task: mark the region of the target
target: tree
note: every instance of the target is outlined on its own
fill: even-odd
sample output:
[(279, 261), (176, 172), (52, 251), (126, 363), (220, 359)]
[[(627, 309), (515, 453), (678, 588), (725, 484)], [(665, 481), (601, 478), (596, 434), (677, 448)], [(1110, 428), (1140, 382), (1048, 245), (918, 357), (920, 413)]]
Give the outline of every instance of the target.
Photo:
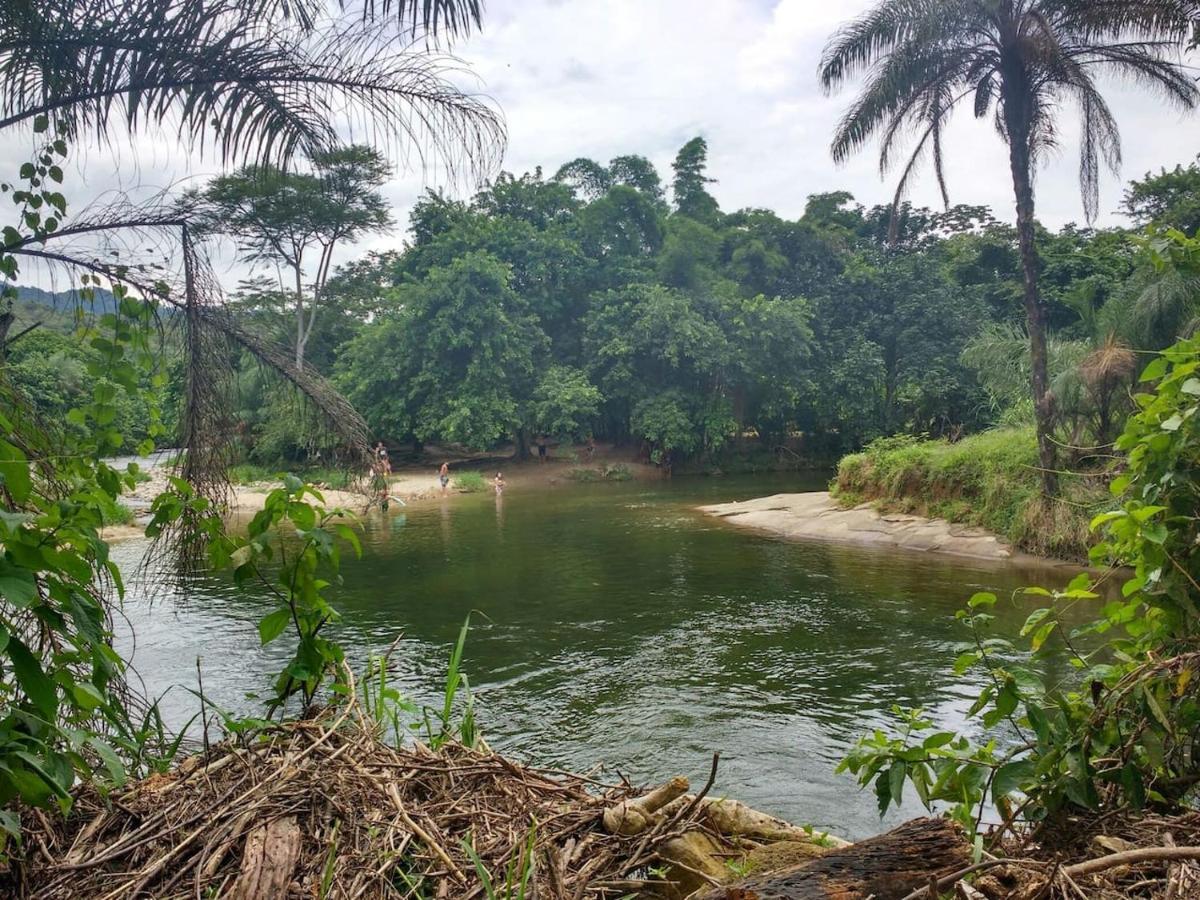
[(707, 144), (704, 138), (697, 136), (685, 144), (679, 151), (673, 163), (674, 176), (673, 183), (673, 194), (676, 212), (705, 222), (713, 220), (719, 211), (717, 202), (707, 190), (706, 185), (715, 181), (706, 176), (707, 158)]
[[(377, 151), (365, 146), (357, 145), (321, 152), (311, 159), (313, 172), (301, 173), (270, 166), (245, 167), (237, 172), (214, 179), (202, 193), (209, 227), (237, 237), (242, 258), (252, 264), (266, 264), (278, 272), (281, 265), (290, 272), (290, 282), (286, 288), (280, 275), (279, 293), (290, 294), (294, 313), (294, 346), (296, 367), (303, 366), (306, 348), (325, 300), (333, 253), (340, 243), (352, 243), (365, 234), (381, 231), (392, 224), (388, 206), (378, 190), (390, 173), (390, 168)], [(309, 271), (315, 253), (315, 267)]]
[(1171, 171), (1164, 168), (1157, 174), (1147, 173), (1142, 179), (1131, 182), (1124, 195), (1120, 209), (1138, 225), (1177, 229), (1192, 236), (1200, 226), (1200, 165), (1194, 160), (1186, 166), (1176, 165)]
[(392, 313), (367, 326), (341, 350), (335, 379), (351, 401), (365, 410), (372, 425), (379, 432), (413, 437), (422, 441), (440, 439), (482, 450), (509, 436), (516, 436), (526, 419), (524, 405), (535, 387), (535, 360), (545, 351), (547, 341), (525, 302), (511, 289), (509, 268), (485, 251), (471, 251), (444, 267), (433, 268), (421, 282), (402, 285), (395, 293)]
[(1151, 88), (1180, 107), (1193, 108), (1200, 95), (1190, 75), (1173, 55), (1191, 35), (1198, 6), (1188, 0), (1105, 0), (883, 0), (871, 10), (841, 29), (826, 48), (820, 67), (820, 81), (828, 92), (865, 72), (868, 82), (837, 128), (832, 145), (834, 159), (841, 161), (881, 133), (881, 169), (891, 168), (902, 138), (914, 132), (917, 140), (901, 174), (898, 200), (923, 154), (931, 153), (942, 196), (946, 196), (941, 137), (952, 112), (970, 98), (976, 117), (991, 116), (1008, 146), (1023, 275), (1023, 299), (1031, 356), (1031, 390), (1035, 408), (1043, 493), (1048, 497), (1056, 494), (1055, 449), (1051, 436), (1053, 405), (1047, 370), (1045, 309), (1039, 293), (1035, 221), (1034, 173), (1038, 164), (1058, 143), (1056, 116), (1063, 101), (1074, 101), (1081, 114), (1080, 180), (1085, 212), (1093, 218), (1098, 204), (1098, 180), (1102, 163), (1115, 169), (1121, 160), (1118, 127), (1094, 77), (1103, 71)]

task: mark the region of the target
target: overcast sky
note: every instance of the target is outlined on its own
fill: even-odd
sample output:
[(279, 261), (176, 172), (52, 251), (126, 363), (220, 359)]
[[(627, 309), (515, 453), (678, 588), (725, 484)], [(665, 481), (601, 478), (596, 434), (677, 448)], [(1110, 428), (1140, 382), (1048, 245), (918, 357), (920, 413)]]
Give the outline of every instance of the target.
[[(852, 93), (826, 97), (815, 82), (820, 50), (834, 27), (871, 5), (867, 0), (487, 0), (483, 31), (456, 45), (455, 52), (475, 70), (482, 88), (503, 111), (509, 137), (503, 168), (520, 174), (540, 164), (549, 176), (565, 161), (582, 155), (604, 162), (618, 154), (637, 153), (649, 157), (668, 181), (670, 163), (678, 147), (698, 133), (708, 140), (713, 192), (726, 212), (749, 206), (772, 208), (787, 218), (799, 217), (809, 194), (845, 188), (866, 205), (890, 201), (896, 176), (880, 179), (874, 154), (867, 150), (843, 167), (834, 166), (828, 151), (830, 134)], [(1200, 116), (1181, 116), (1143, 94), (1113, 86), (1110, 97), (1124, 135), (1124, 178), (1193, 158), (1200, 146)], [(150, 140), (90, 151), (75, 164), (82, 177), (69, 184), (72, 201), (113, 188), (145, 184), (160, 186), (215, 174), (211, 163), (191, 160), (167, 140)], [(1004, 147), (988, 123), (976, 123), (964, 109), (946, 141), (951, 201), (991, 205), (1000, 218), (1012, 220), (1011, 186)], [(1038, 218), (1053, 227), (1082, 219), (1075, 164), (1074, 124), (1067, 118), (1063, 155), (1040, 173), (1037, 186)], [(372, 238), (342, 256), (399, 245), (412, 201), (432, 180), (428, 172), (400, 172), (386, 190), (399, 224), (394, 234)], [(1122, 181), (1109, 176), (1102, 187), (1100, 224), (1116, 224)], [(923, 176), (910, 196), (918, 204), (937, 205), (933, 179)], [(24, 157), (24, 148), (9, 140), (4, 163)]]

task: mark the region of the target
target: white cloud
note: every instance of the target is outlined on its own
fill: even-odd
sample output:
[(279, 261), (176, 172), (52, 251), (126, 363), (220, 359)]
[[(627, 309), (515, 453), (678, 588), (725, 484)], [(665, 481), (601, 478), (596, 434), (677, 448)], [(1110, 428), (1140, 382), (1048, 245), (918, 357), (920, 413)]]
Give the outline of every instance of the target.
[[(824, 97), (815, 78), (821, 48), (836, 25), (868, 7), (871, 0), (759, 0), (490, 0), (483, 31), (455, 47), (504, 111), (510, 141), (503, 168), (519, 173), (541, 165), (548, 175), (569, 159), (584, 155), (603, 161), (622, 153), (641, 153), (657, 164), (666, 181), (675, 150), (696, 133), (708, 139), (714, 193), (726, 211), (746, 206), (770, 207), (787, 217), (799, 217), (809, 194), (845, 188), (866, 205), (890, 200), (895, 176), (880, 180), (874, 153), (866, 151), (841, 168), (834, 165), (827, 150), (831, 132), (853, 93)], [(72, 199), (147, 183), (162, 186), (215, 172), (214, 161), (195, 159), (161, 137), (88, 150), (81, 165), (83, 176), (70, 183)], [(1135, 89), (1114, 89), (1110, 95), (1125, 138), (1125, 178), (1191, 158), (1200, 142), (1200, 117), (1181, 117)], [(947, 135), (948, 176), (953, 201), (991, 205), (1000, 218), (1013, 218), (1006, 150), (988, 123), (974, 122), (965, 109)], [(1074, 164), (1073, 125), (1067, 121), (1063, 155), (1039, 175), (1039, 217), (1051, 227), (1083, 219)], [(440, 183), (438, 174), (409, 171), (398, 176), (385, 191), (401, 223), (394, 233), (377, 237), (343, 253), (343, 258), (400, 243), (410, 206), (423, 188)], [(29, 140), (10, 136), (0, 144), (0, 165), (10, 172), (28, 155)], [(1101, 224), (1116, 223), (1122, 181), (1108, 178), (1103, 187)], [(937, 193), (931, 177), (920, 178), (910, 196), (915, 203), (937, 205)], [(222, 268), (232, 278), (237, 268)]]

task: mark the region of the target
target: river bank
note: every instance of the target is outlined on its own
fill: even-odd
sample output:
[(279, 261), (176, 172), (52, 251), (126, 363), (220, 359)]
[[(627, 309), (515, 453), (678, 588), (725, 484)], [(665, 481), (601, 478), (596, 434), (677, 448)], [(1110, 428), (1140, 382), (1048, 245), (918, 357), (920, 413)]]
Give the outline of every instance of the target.
[(844, 507), (826, 491), (779, 495), (700, 507), (701, 511), (740, 527), (750, 528), (793, 540), (822, 540), (876, 547), (937, 553), (982, 560), (1010, 560), (1017, 553), (1011, 545), (982, 528), (951, 523), (945, 520), (902, 513), (881, 513), (867, 503)]
[[(466, 473), (478, 473), (486, 483), (483, 492), (492, 492), (491, 481), (498, 471), (503, 473), (507, 492), (563, 488), (586, 484), (629, 481), (640, 482), (662, 480), (662, 470), (654, 465), (629, 461), (600, 449), (592, 459), (584, 462), (571, 458), (550, 458), (543, 462), (535, 458), (522, 461), (486, 459), (451, 461), (451, 484), (443, 495), (436, 467), (402, 467), (388, 477), (388, 501), (404, 506), (425, 504), (481, 491), (466, 489), (458, 480)], [(102, 533), (106, 541), (120, 541), (143, 537), (153, 499), (167, 489), (170, 466), (164, 460), (142, 467), (142, 479), (134, 490), (122, 496), (121, 501), (132, 513), (132, 522), (106, 525)], [(378, 496), (371, 488), (370, 480), (364, 477), (337, 488), (315, 481), (328, 507), (341, 507), (360, 514), (378, 503)], [(266, 497), (279, 483), (274, 478), (232, 484), (227, 512), (232, 517), (249, 515), (263, 508)]]

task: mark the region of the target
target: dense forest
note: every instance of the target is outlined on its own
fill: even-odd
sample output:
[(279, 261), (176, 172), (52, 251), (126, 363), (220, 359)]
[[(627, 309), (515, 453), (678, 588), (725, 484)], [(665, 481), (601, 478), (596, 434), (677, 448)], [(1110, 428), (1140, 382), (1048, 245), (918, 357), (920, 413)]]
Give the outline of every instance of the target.
[[(828, 38), (816, 86), (860, 90), (831, 134), (835, 162), (878, 140), (881, 170), (898, 174), (893, 203), (866, 205), (846, 192), (816, 193), (794, 222), (766, 209), (721, 210), (703, 136), (687, 141), (666, 173), (640, 155), (566, 161), (554, 173), (496, 174), (507, 136), (498, 110), (450, 76), (448, 49), (484, 26), (479, 0), (344, 0), (337, 16), (320, 0), (52, 0), (0, 3), (0, 132), (29, 138), (30, 154), (0, 185), (7, 216), (0, 242), (0, 893), (68, 899), (83, 896), (597, 896), (792, 896), (792, 888), (903, 900), (940, 896), (1184, 898), (1200, 884), (1197, 753), (1200, 711), (1200, 164), (1183, 162), (1128, 184), (1119, 228), (1038, 225), (1034, 175), (1070, 133), (1078, 142), (1084, 221), (1097, 221), (1100, 173), (1120, 163), (1120, 138), (1099, 74), (1126, 79), (1167, 108), (1200, 108), (1189, 54), (1200, 47), (1200, 2), (1185, 0), (882, 0)], [(611, 502), (620, 486), (576, 490), (604, 512), (584, 524), (551, 466), (515, 466), (542, 490), (457, 499), (444, 465), (439, 490), (393, 496), (398, 479), (373, 441), (525, 456), (532, 442), (598, 440), (671, 471), (840, 462), (834, 486), (799, 496), (883, 530), (890, 509), (989, 529), (1023, 548), (1088, 558), (1089, 569), (1038, 568), (1046, 584), (1003, 589), (983, 567), (923, 567), (877, 546), (794, 548), (758, 537), (716, 545), (721, 504), (684, 508), (681, 478)], [(713, 736), (742, 754), (733, 771), (782, 758), (788, 792), (821, 793), (808, 778), (833, 747), (883, 815), (913, 795), (930, 817), (851, 846), (716, 795), (720, 753), (698, 793), (680, 776), (645, 794), (621, 773), (577, 776), (524, 766), (484, 742), (463, 655), (479, 595), (496, 593), (519, 617), (484, 700), (522, 681), (547, 702), (553, 736), (629, 753), (628, 734), (679, 719), (688, 754)], [(186, 192), (79, 207), (66, 166), (88, 141), (104, 146), (165, 132), (222, 160), (222, 174)], [(969, 105), (1007, 147), (1013, 209), (904, 204), (905, 188), (927, 157), (945, 196), (943, 132), (953, 112)], [(397, 213), (382, 198), (399, 153), (432, 154), (482, 187), (470, 199), (429, 191), (414, 206), (397, 247), (336, 266), (369, 236), (395, 233)], [(161, 592), (221, 624), (188, 626), (182, 614), (149, 635), (163, 657), (182, 655), (164, 632), (193, 628), (196, 676), (148, 686), (130, 663)], [(450, 622), (449, 662), (431, 706), (404, 693), (429, 682), (429, 657), (400, 625), (452, 607), (456, 589), (467, 619)], [(266, 665), (240, 712), (212, 702), (203, 675), (247, 656)], [(917, 655), (944, 659), (954, 685), (905, 691), (893, 676)], [(802, 846), (803, 864), (755, 874), (746, 835)], [(637, 520), (656, 540), (599, 566), (603, 528), (635, 541)], [(250, 275), (231, 292), (210, 266), (223, 240)], [(271, 486), (230, 484), (237, 461), (270, 465)], [(412, 559), (385, 573), (388, 549), (416, 550), (436, 578), (417, 583)], [(964, 595), (955, 615), (923, 594), (939, 578)], [(734, 654), (762, 658), (761, 677), (723, 680)], [(356, 472), (355, 493), (318, 482), (330, 461)], [(647, 677), (624, 708), (611, 688), (635, 667)], [(168, 722), (164, 698), (181, 686), (190, 719)], [(574, 716), (585, 696), (612, 718), (594, 728)], [(605, 576), (631, 590), (604, 618)], [(827, 687), (848, 702), (832, 717), (812, 702)], [(46, 270), (69, 274), (69, 292), (38, 289)], [(560, 693), (544, 679), (552, 655), (571, 679)], [(789, 491), (810, 476), (770, 475), (755, 483)], [(715, 593), (715, 569), (738, 564), (731, 588)], [(860, 587), (833, 579), (839, 570), (871, 570)], [(577, 627), (581, 646), (532, 622)], [(379, 146), (346, 142), (350, 119)], [(704, 668), (674, 671), (684, 646)], [(605, 655), (629, 667), (583, 673)], [(961, 637), (910, 628), (936, 619)], [(683, 689), (700, 684), (715, 693), (693, 704)], [(646, 632), (646, 608), (670, 621)], [(605, 632), (633, 623), (625, 646)]]
[[(377, 191), (384, 163), (364, 147), (347, 154), (336, 179), (279, 172), (268, 189), (251, 169), (219, 179), (188, 201), (211, 215), (212, 228), (234, 236), (247, 263), (295, 269), (295, 284), (258, 277), (243, 283), (231, 305), (251, 327), (295, 348), (306, 364), (329, 376), (388, 442), (451, 443), (478, 450), (512, 443), (523, 454), (536, 434), (577, 441), (588, 435), (641, 449), (657, 460), (714, 459), (752, 446), (767, 457), (783, 446), (811, 461), (831, 459), (885, 434), (957, 436), (995, 424), (1020, 424), (1033, 419), (1021, 317), (1021, 271), (1015, 230), (983, 207), (953, 206), (944, 211), (861, 205), (845, 192), (813, 195), (801, 219), (788, 222), (766, 208), (722, 213), (709, 188), (705, 140), (696, 137), (679, 150), (668, 186), (645, 157), (568, 161), (551, 176), (502, 174), (467, 202), (428, 192), (412, 209), (404, 249), (369, 255), (330, 272), (327, 252), (318, 260), (319, 282), (304, 268), (327, 248), (384, 227), (390, 215)], [(1195, 230), (1200, 169), (1194, 162), (1131, 182), (1122, 205), (1128, 228), (1037, 230), (1059, 434), (1071, 447), (1108, 444), (1120, 427), (1135, 366), (1127, 348), (1159, 350), (1189, 326), (1195, 303), (1185, 286), (1156, 267), (1146, 228)], [(238, 379), (245, 455), (258, 463), (296, 462), (321, 449), (318, 431), (295, 428), (297, 401), (246, 359)], [(12, 345), (10, 375), (49, 416), (66, 413), (83, 390), (81, 349), (62, 330), (74, 326), (60, 315), (59, 324)], [(137, 409), (121, 414), (130, 446), (139, 441)], [(166, 410), (177, 404), (182, 369), (174, 365)], [(23, 307), (26, 318), (42, 311), (32, 298)]]

